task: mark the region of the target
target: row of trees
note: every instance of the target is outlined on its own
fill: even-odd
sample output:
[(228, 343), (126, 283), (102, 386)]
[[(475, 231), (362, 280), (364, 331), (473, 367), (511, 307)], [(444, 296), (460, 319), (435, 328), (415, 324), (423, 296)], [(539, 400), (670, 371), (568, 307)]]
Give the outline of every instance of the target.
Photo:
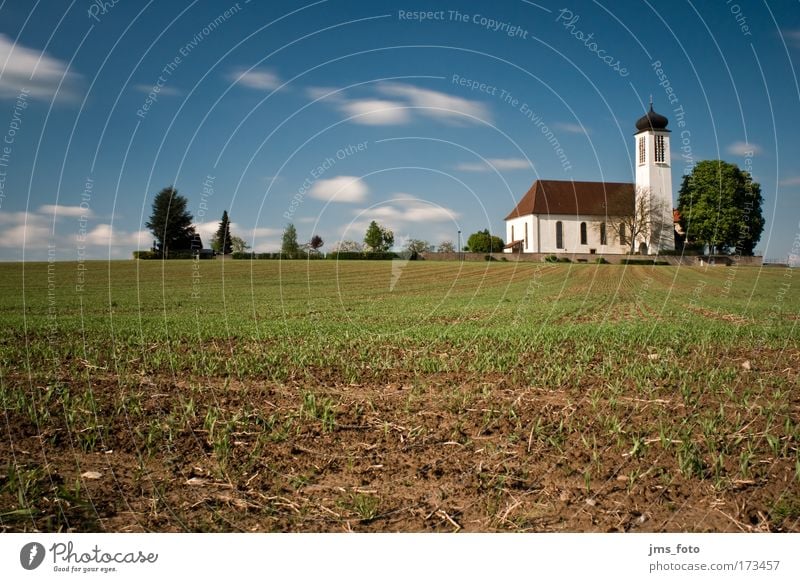
[[(333, 249), (334, 252), (387, 252), (395, 245), (394, 233), (389, 229), (373, 221), (369, 224), (362, 242), (350, 240), (342, 240), (336, 243)], [(487, 229), (472, 234), (469, 238), (467, 244), (462, 250), (472, 252), (480, 253), (501, 252), (504, 246), (503, 240), (499, 237), (490, 234)], [(402, 249), (414, 255), (431, 252), (452, 253), (457, 251), (456, 247), (452, 241), (446, 240), (441, 242), (438, 247), (425, 240), (411, 238), (403, 242)], [(295, 228), (289, 224), (287, 230)]]
[(300, 257), (305, 253), (318, 253), (320, 248), (324, 245), (323, 239), (318, 235), (313, 235), (311, 239), (306, 243), (302, 245), (298, 242), (296, 227), (290, 223), (285, 229), (282, 236), (281, 253), (292, 258)]
[[(679, 192), (678, 207), (681, 228), (687, 243), (705, 247), (712, 253), (733, 251), (742, 255), (752, 255), (764, 228), (761, 189), (748, 172), (740, 170), (736, 165), (719, 160), (697, 162), (690, 174), (684, 176)], [(193, 218), (187, 207), (189, 202), (172, 186), (160, 190), (155, 198), (150, 219), (146, 224), (155, 237), (155, 251), (167, 258), (172, 251), (199, 250), (203, 246), (193, 224)], [(633, 253), (637, 239), (646, 239), (657, 229), (671, 229), (672, 224), (656, 224), (654, 217), (668, 216), (649, 192), (637, 192), (633, 215), (618, 217), (608, 223), (617, 236), (624, 232)], [(391, 230), (373, 221), (369, 224), (362, 243), (348, 240), (339, 241), (333, 251), (386, 252), (394, 246), (395, 238)], [(210, 248), (221, 254), (246, 251), (249, 246), (244, 240), (231, 234), (229, 214), (225, 210)], [(325, 242), (316, 234), (306, 243), (300, 246), (294, 224), (288, 224), (282, 236), (281, 253), (291, 257), (318, 252)], [(485, 229), (470, 235), (463, 250), (478, 253), (502, 252), (504, 240)], [(435, 247), (425, 240), (411, 239), (404, 244), (405, 249), (416, 254), (433, 251)], [(439, 252), (456, 252), (452, 241), (443, 241), (438, 248)]]
[[(170, 252), (191, 251), (197, 251), (203, 248), (202, 242), (193, 223), (193, 215), (188, 211), (188, 199), (180, 194), (174, 187), (170, 186), (161, 190), (156, 196), (153, 203), (151, 215), (145, 225), (153, 234), (155, 242), (153, 251), (164, 257), (169, 258)], [(229, 216), (226, 209), (222, 215), (219, 227), (211, 243), (211, 248), (215, 251), (222, 254), (244, 251), (250, 247), (242, 238), (231, 234)]]

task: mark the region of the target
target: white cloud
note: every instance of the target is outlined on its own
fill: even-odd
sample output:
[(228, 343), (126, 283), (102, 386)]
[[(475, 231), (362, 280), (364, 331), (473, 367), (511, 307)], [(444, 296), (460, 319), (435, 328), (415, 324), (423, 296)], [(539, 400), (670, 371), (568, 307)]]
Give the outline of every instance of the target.
[(255, 239), (283, 234), (281, 233), (284, 232), (280, 229), (264, 227), (255, 227), (247, 231), (249, 237)]
[(349, 117), (351, 122), (369, 125), (394, 125), (408, 123), (421, 116), (451, 123), (462, 124), (472, 120), (468, 117), (474, 117), (481, 120), (491, 121), (491, 113), (484, 104), (441, 92), (422, 88), (402, 83), (381, 83), (376, 86), (376, 91), (389, 99), (381, 98), (348, 98), (344, 93), (328, 87), (312, 87), (305, 90), (311, 99), (323, 99), (330, 102)]
[[(204, 246), (210, 246), (211, 239), (215, 236), (219, 226), (219, 221), (209, 221), (207, 222), (197, 223), (193, 225), (197, 233), (201, 236)], [(234, 233), (237, 226), (235, 223), (230, 223), (230, 232)]]
[(570, 133), (583, 134), (589, 134), (590, 130), (586, 127), (580, 124), (570, 123), (555, 123), (554, 125), (556, 129)]
[[(152, 243), (153, 237), (149, 230), (142, 230), (133, 232), (113, 228), (110, 224), (101, 223), (92, 228), (86, 235), (84, 243), (88, 245), (107, 247), (125, 247), (128, 251), (136, 249), (148, 249)], [(77, 233), (74, 240), (78, 242)]]
[(459, 218), (460, 214), (454, 210), (402, 193), (394, 194), (394, 198), (385, 204), (366, 209), (361, 209), (354, 212), (358, 217), (358, 221), (368, 223), (373, 220), (387, 223), (393, 228), (398, 228), (410, 224), (414, 225), (433, 222), (451, 222)]
[[(248, 244), (252, 246), (251, 250), (258, 252), (266, 252), (270, 250), (274, 250), (275, 243), (279, 241), (282, 229), (262, 227), (248, 228), (236, 222), (230, 222), (230, 231), (233, 236), (237, 236), (241, 238)], [(209, 221), (194, 224), (195, 230), (201, 237), (204, 247), (210, 248), (212, 240), (216, 235), (219, 225), (219, 221)]]
[(275, 73), (270, 70), (264, 69), (256, 69), (236, 68), (226, 76), (227, 80), (233, 83), (241, 85), (249, 88), (261, 90), (273, 90), (278, 88), (282, 83), (281, 79)]
[(780, 185), (785, 186), (796, 186), (800, 185), (800, 176), (794, 176), (796, 177), (792, 177), (786, 178), (780, 181)]
[[(278, 250), (282, 233), (281, 229), (263, 227), (247, 228), (236, 222), (230, 222), (230, 229), (231, 234), (240, 238), (250, 245), (249, 251), (258, 252), (269, 252)], [(210, 221), (194, 224), (195, 230), (200, 236), (205, 248), (210, 248), (212, 240), (216, 235), (219, 225), (219, 221)]]
[(52, 225), (43, 217), (32, 213), (20, 212), (0, 212), (0, 224), (4, 225), (0, 239), (0, 247), (4, 248), (29, 249), (43, 249), (53, 242)]
[(78, 206), (52, 205), (49, 204), (40, 206), (37, 212), (41, 214), (50, 215), (50, 216), (55, 215), (56, 218), (61, 217), (80, 217), (84, 216), (88, 218), (92, 217), (93, 213), (89, 208), (85, 209)]
[(0, 98), (16, 98), (23, 88), (27, 90), (29, 95), (35, 98), (47, 99), (56, 98), (65, 100), (75, 100), (77, 96), (76, 86), (81, 77), (74, 73), (68, 72), (66, 63), (41, 51), (27, 47), (15, 42), (4, 34), (0, 34)]
[[(158, 96), (182, 96), (184, 92), (179, 89), (165, 85), (158, 88)], [(138, 84), (133, 86), (133, 89), (137, 91), (142, 93), (147, 94), (154, 90), (154, 86), (145, 84)]]
[(254, 252), (275, 252), (280, 250), (280, 241), (283, 231), (280, 229), (264, 227), (255, 227), (250, 229), (242, 230), (241, 238), (252, 247), (250, 250)]
[(789, 44), (797, 48), (800, 47), (800, 28), (795, 30), (786, 30), (782, 31), (783, 37), (787, 40)]
[(410, 111), (406, 108), (409, 106), (405, 102), (382, 99), (346, 99), (343, 94), (332, 88), (324, 87), (313, 87), (306, 90), (307, 94), (313, 99), (325, 99), (336, 104), (337, 108), (350, 118), (352, 122), (365, 125), (394, 125), (408, 123), (411, 119)]
[[(53, 244), (59, 252), (76, 253), (78, 246), (97, 247), (119, 247), (123, 249), (116, 255), (123, 256), (129, 255), (130, 251), (137, 248), (149, 248), (152, 241), (152, 234), (146, 230), (132, 232), (113, 228), (110, 224), (101, 223), (94, 226), (81, 238), (78, 231), (79, 223), (77, 219), (84, 215), (89, 216), (79, 207), (42, 205), (36, 213), (16, 212), (0, 212), (0, 224), (5, 225), (2, 230), (3, 235), (0, 239), (0, 247), (22, 249), (23, 245), (26, 250), (47, 248), (49, 244)], [(59, 215), (72, 218), (72, 227), (66, 232), (58, 230), (53, 234), (53, 210), (57, 210)]]
[(739, 141), (737, 141), (729, 145), (727, 149), (728, 153), (732, 155), (742, 156), (755, 155), (762, 153), (762, 148), (755, 144)]
[(410, 121), (411, 117), (406, 105), (401, 102), (385, 100), (365, 99), (367, 100), (359, 100), (345, 101), (340, 104), (340, 109), (350, 117), (352, 122), (367, 125), (393, 125), (406, 123)]
[(14, 226), (4, 230), (2, 238), (0, 238), (0, 247), (9, 248), (18, 248), (37, 249), (46, 248), (53, 240), (51, 227), (38, 225), (34, 223), (28, 223)]
[(391, 97), (404, 99), (409, 102), (412, 106), (422, 108), (418, 110), (421, 115), (437, 119), (453, 122), (473, 121), (469, 117), (474, 117), (484, 121), (491, 121), (491, 114), (487, 107), (482, 103), (454, 96), (441, 92), (422, 88), (402, 83), (383, 83), (378, 86), (378, 92)]
[(480, 162), (467, 162), (461, 163), (456, 166), (456, 170), (476, 172), (487, 172), (495, 170), (523, 170), (530, 169), (531, 165), (527, 160), (520, 158), (489, 158), (486, 163)]
[(360, 178), (352, 176), (339, 176), (329, 179), (319, 180), (310, 188), (309, 195), (313, 198), (334, 202), (360, 202), (365, 199), (369, 191), (367, 186)]
[(0, 238), (0, 248), (30, 249), (42, 249), (54, 242), (53, 236), (52, 221), (43, 216), (33, 213), (0, 211), (0, 225), (3, 225)]
[(337, 100), (341, 97), (341, 93), (338, 92), (338, 88), (332, 87), (310, 87), (306, 89), (306, 93), (311, 100), (324, 99), (330, 99)]
[(48, 222), (45, 218), (34, 213), (18, 212), (0, 211), (0, 224), (22, 224), (26, 222), (32, 223), (33, 222), (44, 224)]

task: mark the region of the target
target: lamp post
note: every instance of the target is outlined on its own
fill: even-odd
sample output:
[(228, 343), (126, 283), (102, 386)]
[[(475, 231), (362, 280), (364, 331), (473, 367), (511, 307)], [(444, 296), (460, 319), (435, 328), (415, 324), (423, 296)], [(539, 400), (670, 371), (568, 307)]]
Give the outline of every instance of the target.
[(457, 246), (458, 257), (460, 261), (463, 260), (462, 252), (461, 235), (461, 231), (459, 228), (458, 233), (458, 248)]

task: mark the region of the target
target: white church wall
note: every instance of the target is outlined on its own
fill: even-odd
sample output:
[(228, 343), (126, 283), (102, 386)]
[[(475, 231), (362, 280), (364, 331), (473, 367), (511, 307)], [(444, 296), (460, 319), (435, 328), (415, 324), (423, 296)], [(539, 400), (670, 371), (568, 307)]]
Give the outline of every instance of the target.
[[(536, 246), (537, 234), (535, 228), (535, 218), (531, 215), (511, 219), (506, 221), (506, 233), (505, 242), (509, 243), (520, 240), (524, 241), (523, 246), (523, 252), (536, 252)], [(506, 252), (511, 253), (512, 249), (506, 249)]]
[[(606, 220), (606, 245), (601, 245), (600, 225), (603, 221), (601, 217), (590, 215), (549, 215), (538, 217), (540, 232), (541, 248), (538, 252), (549, 253), (591, 253), (593, 249), (596, 254), (621, 254), (629, 251), (629, 246), (620, 244), (618, 238)], [(558, 248), (556, 231), (558, 221), (562, 224), (563, 233), (562, 248)], [(586, 223), (586, 244), (581, 244), (581, 223)]]

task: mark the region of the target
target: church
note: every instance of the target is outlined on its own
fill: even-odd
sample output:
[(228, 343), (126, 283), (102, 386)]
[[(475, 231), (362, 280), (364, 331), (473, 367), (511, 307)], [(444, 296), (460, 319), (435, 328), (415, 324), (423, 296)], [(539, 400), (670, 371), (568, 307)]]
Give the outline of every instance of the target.
[(626, 254), (633, 248), (641, 254), (656, 254), (660, 251), (675, 250), (672, 199), (672, 189), (668, 119), (654, 111), (651, 100), (649, 111), (636, 122), (635, 144), (636, 152), (635, 183), (561, 181), (557, 180), (537, 180), (505, 219), (506, 227), (506, 253), (547, 253)]

